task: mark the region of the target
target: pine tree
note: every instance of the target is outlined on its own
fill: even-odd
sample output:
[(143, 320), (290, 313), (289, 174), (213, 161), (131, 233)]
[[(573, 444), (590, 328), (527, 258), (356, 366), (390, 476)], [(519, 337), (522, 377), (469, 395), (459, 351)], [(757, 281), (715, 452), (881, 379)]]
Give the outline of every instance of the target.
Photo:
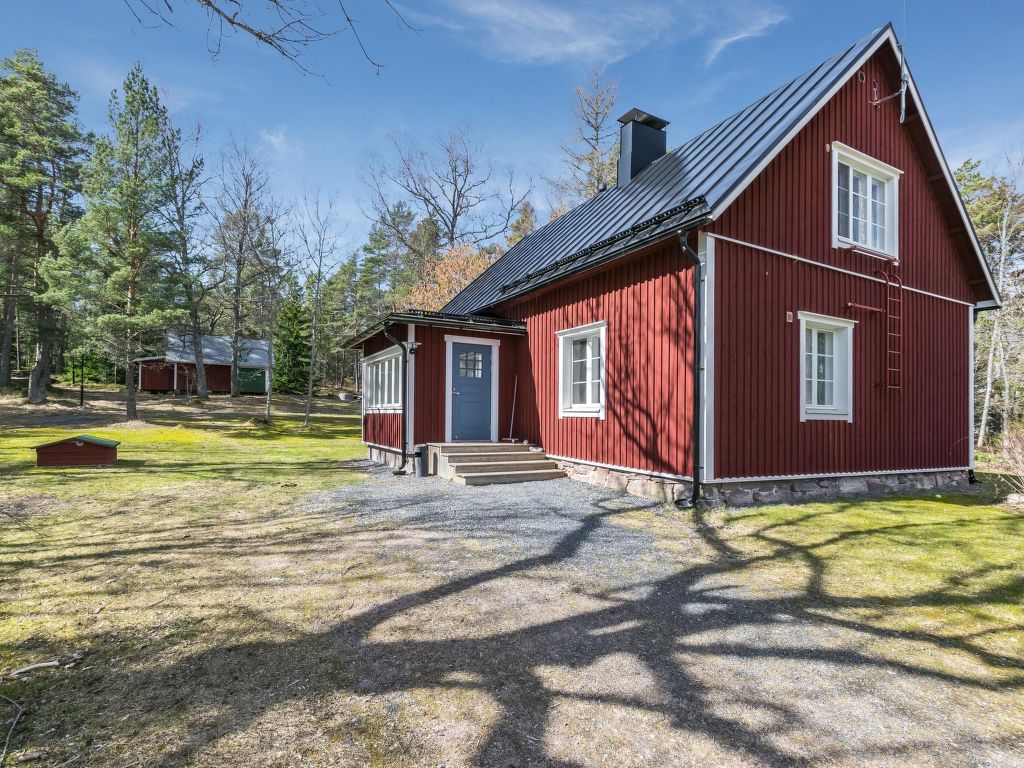
[(163, 228), (160, 213), (169, 202), (169, 168), (163, 140), (168, 128), (168, 116), (155, 87), (148, 82), (139, 65), (134, 66), (123, 84), (123, 94), (113, 93), (110, 100), (109, 117), (112, 136), (100, 138), (84, 178), (86, 213), (70, 232), (67, 243), (81, 253), (88, 269), (78, 275), (79, 295), (91, 306), (94, 343), (125, 370), (126, 419), (137, 420), (136, 387), (133, 361), (148, 344), (163, 338), (166, 328), (185, 321), (185, 313), (172, 307), (172, 267), (168, 253), (173, 244)]
[[(87, 138), (76, 120), (77, 93), (48, 73), (34, 51), (22, 50), (0, 64), (4, 73), (0, 78), (0, 193), (7, 210), (5, 240), (8, 251), (4, 267), (8, 293), (24, 292), (30, 295), (30, 307), (36, 315), (36, 356), (29, 382), (29, 402), (44, 403), (50, 380), (54, 341), (58, 333), (56, 299), (44, 277), (56, 255), (55, 237), (58, 229), (81, 214), (76, 204), (82, 162), (87, 150)], [(10, 349), (15, 309), (13, 296), (5, 297), (3, 309), (3, 331), (0, 335), (0, 386), (10, 384)]]
[(301, 300), (293, 296), (283, 302), (277, 316), (274, 338), (274, 367), (273, 371), (274, 389), (280, 392), (291, 394), (301, 394), (305, 390), (310, 360), (309, 354), (311, 342), (310, 318), (307, 309)]

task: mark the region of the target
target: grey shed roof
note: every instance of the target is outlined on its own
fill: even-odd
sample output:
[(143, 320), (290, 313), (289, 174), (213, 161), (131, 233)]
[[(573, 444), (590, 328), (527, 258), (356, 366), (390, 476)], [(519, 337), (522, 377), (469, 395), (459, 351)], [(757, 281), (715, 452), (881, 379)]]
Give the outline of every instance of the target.
[[(267, 340), (249, 339), (240, 339), (240, 367), (253, 368), (269, 368), (269, 346)], [(202, 351), (205, 364), (231, 365), (231, 338), (227, 336), (208, 336), (202, 336)], [(187, 363), (195, 364), (195, 348), (190, 334), (182, 334), (170, 332), (167, 339), (167, 349), (164, 357), (168, 362)]]
[(851, 68), (892, 30), (888, 24), (656, 160), (627, 184), (608, 189), (520, 241), (455, 298), (442, 311), (454, 313), (476, 312), (664, 235), (674, 229), (685, 228), (710, 214), (717, 215), (749, 177), (837, 85), (845, 80)]

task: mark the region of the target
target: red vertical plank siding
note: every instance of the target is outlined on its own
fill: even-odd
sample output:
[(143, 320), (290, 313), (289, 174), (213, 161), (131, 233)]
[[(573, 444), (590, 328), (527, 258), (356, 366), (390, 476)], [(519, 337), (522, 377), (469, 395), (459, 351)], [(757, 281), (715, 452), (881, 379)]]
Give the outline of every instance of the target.
[(167, 363), (161, 360), (142, 362), (141, 384), (140, 389), (147, 391), (167, 391), (173, 389), (173, 364)]
[[(968, 380), (969, 306), (904, 291), (904, 388), (897, 392), (878, 386), (884, 379), (885, 317), (846, 307), (850, 302), (879, 307), (884, 306), (885, 285), (719, 240), (715, 243), (715, 476), (719, 478), (776, 476), (955, 467), (968, 464)], [(832, 248), (830, 142), (839, 141), (904, 171), (899, 184), (899, 267), (889, 268), (909, 286), (969, 303), (975, 297), (969, 282), (974, 257), (948, 231), (955, 226), (945, 215), (924, 166), (934, 162), (908, 125), (899, 124), (897, 100), (871, 107), (871, 81), (877, 79), (881, 96), (896, 89), (875, 58), (864, 65), (865, 83), (853, 77), (710, 228), (711, 232), (867, 275), (882, 264), (877, 260)], [(858, 320), (854, 334), (853, 421), (799, 421), (799, 311)]]
[[(499, 384), (498, 433), (500, 437), (508, 437), (511, 417), (511, 407), (519, 345), (523, 338), (515, 335), (417, 325), (414, 332), (415, 352), (412, 356), (415, 382), (415, 392), (412, 412), (414, 444), (445, 441), (445, 410), (446, 336), (454, 336), (498, 340)], [(390, 447), (400, 448), (401, 414), (383, 414), (371, 412), (364, 414), (364, 441)], [(368, 340), (364, 346), (364, 354), (369, 355), (387, 348), (393, 344), (380, 334)], [(394, 326), (389, 330), (397, 339), (406, 340), (408, 330), (403, 326)]]
[[(674, 237), (601, 271), (503, 307), (501, 314), (527, 322), (527, 338), (520, 342), (517, 363), (519, 380), (514, 435), (542, 445), (552, 455), (671, 475), (689, 475), (692, 408), (692, 275)], [(607, 321), (606, 380), (606, 419), (558, 417), (558, 331), (600, 321)]]
[(446, 378), (446, 336), (452, 336), (498, 340), (498, 384), (499, 388), (498, 433), (500, 438), (508, 437), (511, 417), (511, 408), (519, 346), (522, 340), (520, 336), (471, 330), (417, 326), (415, 332), (416, 349), (415, 356), (415, 376), (416, 380), (414, 414), (414, 438), (416, 443), (441, 442), (445, 440)]

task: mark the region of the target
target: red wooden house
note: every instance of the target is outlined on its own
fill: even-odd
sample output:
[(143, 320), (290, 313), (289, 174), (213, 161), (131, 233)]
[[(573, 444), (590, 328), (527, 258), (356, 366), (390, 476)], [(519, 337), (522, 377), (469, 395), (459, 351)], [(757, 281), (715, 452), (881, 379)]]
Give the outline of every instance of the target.
[[(191, 335), (169, 332), (165, 349), (160, 355), (133, 360), (138, 366), (137, 386), (140, 391), (194, 394), (197, 387), (196, 346)], [(239, 342), (239, 394), (265, 394), (271, 370), (269, 347), (267, 340), (241, 338)], [(231, 365), (232, 353), (230, 337), (206, 335), (201, 338), (207, 388), (210, 393), (231, 392)]]
[[(373, 457), (400, 462), (419, 444), (434, 444), (431, 467), (452, 476), (475, 452), (509, 470), (497, 441), (507, 437), (535, 444), (570, 475), (656, 497), (752, 502), (963, 482), (973, 464), (973, 325), (977, 312), (1000, 305), (992, 277), (891, 26), (884, 27), (671, 151), (667, 151), (666, 122), (635, 109), (622, 117), (618, 184), (522, 240), (438, 313), (393, 314), (353, 340), (365, 353), (363, 434)], [(513, 460), (543, 461), (537, 454)]]

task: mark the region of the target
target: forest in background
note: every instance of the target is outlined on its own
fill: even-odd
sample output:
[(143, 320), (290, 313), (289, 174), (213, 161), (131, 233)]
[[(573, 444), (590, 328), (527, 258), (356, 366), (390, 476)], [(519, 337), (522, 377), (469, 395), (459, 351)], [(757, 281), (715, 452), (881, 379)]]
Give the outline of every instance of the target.
[[(273, 390), (307, 395), (358, 387), (358, 356), (342, 342), (387, 312), (404, 309), (439, 309), (513, 244), (537, 227), (536, 185), (508, 168), (496, 168), (468, 126), (462, 125), (424, 145), (419, 138), (393, 133), (365, 166), (363, 204), (370, 223), (366, 241), (354, 248), (345, 240), (335, 192), (308, 188), (296, 200), (284, 197), (260, 153), (243, 138), (209, 154), (198, 127), (174, 124), (158, 90), (137, 64), (110, 98), (108, 126), (94, 135), (78, 122), (76, 91), (47, 70), (34, 51), (22, 49), (0, 63), (0, 264), (3, 305), (0, 314), (0, 389), (23, 391), (29, 403), (44, 403), (51, 384), (82, 368), (88, 382), (124, 385), (127, 419), (137, 418), (131, 360), (162, 351), (167, 331), (230, 336), (236, 361), (232, 368), (232, 388), (238, 390), (237, 355), (242, 337), (270, 339), (274, 358)], [(1023, 374), (1021, 293), (1024, 234), (1024, 156), (1019, 150), (991, 168), (968, 159), (955, 174), (1005, 304), (999, 311), (980, 313), (976, 332), (977, 444), (1002, 444), (1006, 427), (1019, 419)], [(616, 86), (597, 71), (575, 88), (574, 133), (563, 145), (565, 163), (543, 180), (551, 220), (614, 183), (617, 157)], [(201, 376), (196, 395), (206, 396)]]

